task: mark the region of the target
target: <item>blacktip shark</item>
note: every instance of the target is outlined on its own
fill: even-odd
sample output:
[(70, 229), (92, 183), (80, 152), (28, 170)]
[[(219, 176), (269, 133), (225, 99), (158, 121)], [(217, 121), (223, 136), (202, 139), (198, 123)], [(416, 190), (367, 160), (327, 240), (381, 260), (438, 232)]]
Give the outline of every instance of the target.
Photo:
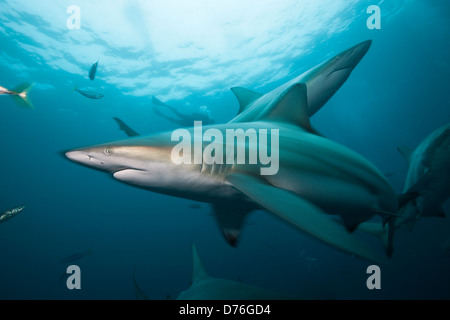
[(404, 185), (403, 191), (404, 198), (399, 200), (399, 210), (396, 216), (392, 220), (392, 227), (388, 228), (380, 224), (372, 222), (366, 222), (359, 225), (358, 230), (368, 233), (380, 238), (388, 255), (392, 255), (393, 250), (393, 239), (395, 230), (405, 226), (411, 230), (414, 228), (416, 221), (423, 217), (446, 217), (442, 205), (446, 200), (450, 198), (450, 124), (447, 124), (430, 133), (415, 149), (403, 146), (397, 148), (405, 159), (409, 166)]
[(405, 205), (399, 213), (403, 218), (399, 219), (398, 224), (405, 223), (412, 223), (422, 217), (446, 217), (441, 205), (450, 197), (450, 124), (447, 124), (430, 133), (414, 150), (404, 146), (397, 148), (409, 165), (403, 192), (415, 192), (419, 194), (417, 198)]
[(28, 95), (33, 85), (34, 84), (25, 83), (12, 90), (9, 90), (1, 86), (0, 87), (0, 95), (8, 95), (14, 98), (15, 102), (20, 106), (27, 108), (34, 109), (33, 102), (29, 99)]
[[(183, 129), (196, 147), (200, 139), (200, 159), (207, 149), (212, 157), (227, 160), (209, 164), (205, 162), (196, 163), (197, 152), (190, 156), (195, 162), (184, 162), (174, 161), (174, 151), (179, 145), (179, 140), (173, 138), (173, 132), (167, 132), (68, 151), (64, 155), (74, 162), (112, 174), (114, 178), (130, 185), (152, 191), (202, 202), (212, 203), (219, 226), (229, 244), (236, 246), (245, 217), (254, 209), (265, 209), (299, 229), (325, 243), (352, 255), (378, 263), (387, 263), (386, 257), (349, 231), (376, 215), (387, 216), (398, 211), (397, 198), (390, 184), (377, 168), (356, 152), (314, 133), (308, 118), (324, 104), (342, 84), (367, 50), (370, 42), (366, 41), (346, 51), (315, 68), (264, 95), (250, 98), (247, 90), (237, 94), (240, 105), (240, 113), (228, 123)], [(276, 149), (271, 143), (270, 152), (279, 156), (279, 163), (275, 174), (262, 174), (263, 170), (272, 170), (261, 161), (254, 164), (236, 162), (237, 150), (244, 148), (246, 154), (254, 154), (262, 151), (261, 143), (247, 143), (247, 139), (239, 139), (235, 145), (226, 143), (220, 144), (219, 136), (225, 136), (228, 130), (254, 131), (259, 141), (277, 141)], [(204, 133), (214, 131), (215, 141), (207, 146), (203, 143)], [(343, 225), (330, 219), (331, 214), (339, 215), (343, 220)]]
[[(347, 50), (303, 73), (283, 86), (288, 87), (296, 83), (304, 83), (307, 85), (308, 107), (308, 112), (310, 116), (314, 115), (334, 94), (344, 83), (348, 78), (353, 70), (365, 55), (372, 44), (372, 40), (367, 40)], [(166, 116), (156, 109), (156, 113), (168, 119), (181, 125), (190, 125), (195, 121), (201, 120), (205, 124), (211, 124), (215, 121), (203, 113), (199, 114), (182, 114), (174, 108), (162, 102), (153, 95), (152, 100), (154, 105), (166, 107), (177, 115), (180, 119), (174, 119)], [(231, 89), (239, 101), (239, 114), (249, 106), (254, 101), (262, 97), (263, 94), (241, 87), (232, 87)], [(140, 135), (121, 120), (117, 118), (114, 118), (124, 132), (131, 138)]]

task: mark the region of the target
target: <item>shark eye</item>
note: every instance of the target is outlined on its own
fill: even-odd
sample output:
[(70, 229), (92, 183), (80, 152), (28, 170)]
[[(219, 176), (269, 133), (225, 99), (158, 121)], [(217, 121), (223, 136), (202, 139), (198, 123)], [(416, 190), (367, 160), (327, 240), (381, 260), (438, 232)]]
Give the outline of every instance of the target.
[(109, 155), (108, 156), (112, 154), (112, 153), (111, 149), (107, 148), (104, 150), (105, 155)]

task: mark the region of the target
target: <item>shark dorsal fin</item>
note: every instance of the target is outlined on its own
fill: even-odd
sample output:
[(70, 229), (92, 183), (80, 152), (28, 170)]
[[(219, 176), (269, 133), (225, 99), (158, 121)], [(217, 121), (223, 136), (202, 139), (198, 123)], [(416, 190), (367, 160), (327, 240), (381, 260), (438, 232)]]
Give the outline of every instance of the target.
[(198, 252), (194, 243), (192, 243), (192, 251), (193, 265), (192, 284), (197, 282), (209, 276), (206, 273), (202, 263), (199, 257)]
[(397, 149), (402, 155), (405, 159), (407, 162), (409, 166), (410, 163), (412, 154), (414, 150), (408, 147), (402, 146), (398, 146)]
[(242, 113), (247, 107), (249, 105), (254, 101), (262, 96), (262, 94), (258, 93), (242, 87), (232, 87), (231, 90), (234, 94), (238, 100), (239, 104), (240, 104), (239, 113)]
[(269, 109), (269, 113), (262, 117), (274, 121), (279, 121), (291, 123), (298, 125), (310, 132), (315, 132), (311, 127), (309, 116), (307, 97), (307, 88), (305, 83), (298, 83), (293, 85), (288, 89), (284, 93), (280, 98), (273, 102), (273, 105)]

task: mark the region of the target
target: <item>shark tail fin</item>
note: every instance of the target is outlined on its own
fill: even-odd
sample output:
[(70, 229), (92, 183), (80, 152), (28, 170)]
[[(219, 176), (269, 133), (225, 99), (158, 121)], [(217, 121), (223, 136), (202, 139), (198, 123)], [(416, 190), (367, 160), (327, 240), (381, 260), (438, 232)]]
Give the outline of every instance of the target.
[(192, 283), (195, 283), (207, 277), (209, 277), (208, 276), (199, 257), (197, 249), (194, 243), (192, 243), (192, 248), (193, 264), (193, 268)]
[(28, 84), (30, 83), (25, 83), (13, 90), (13, 91), (17, 93), (17, 95), (12, 96), (18, 105), (22, 107), (31, 109), (35, 109), (33, 104), (28, 95), (34, 83)]

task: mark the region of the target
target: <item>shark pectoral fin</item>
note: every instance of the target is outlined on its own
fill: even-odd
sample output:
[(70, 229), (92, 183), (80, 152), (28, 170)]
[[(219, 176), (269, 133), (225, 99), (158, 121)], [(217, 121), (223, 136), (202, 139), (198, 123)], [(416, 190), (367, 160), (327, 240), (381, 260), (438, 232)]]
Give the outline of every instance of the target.
[(297, 83), (292, 86), (285, 92), (281, 98), (274, 103), (269, 114), (265, 116), (266, 119), (291, 123), (298, 125), (309, 132), (316, 134), (316, 131), (311, 127), (308, 107), (307, 92), (307, 86), (303, 83)]
[(350, 233), (341, 225), (335, 222), (317, 206), (307, 200), (300, 197), (289, 191), (266, 184), (255, 178), (246, 175), (238, 174), (231, 174), (226, 179), (237, 189), (245, 194), (263, 207), (294, 226), (327, 244), (343, 251), (373, 262), (382, 263), (386, 263), (386, 259), (369, 246), (364, 243), (355, 235)]
[(213, 204), (214, 212), (216, 219), (223, 234), (226, 240), (231, 246), (236, 247), (241, 233), (241, 229), (244, 222), (246, 216), (252, 209), (245, 206), (239, 206), (222, 202), (217, 202)]
[(239, 102), (240, 106), (238, 114), (242, 113), (252, 102), (259, 98), (263, 96), (262, 94), (252, 91), (242, 87), (232, 87), (231, 90), (234, 94)]
[(413, 154), (414, 150), (408, 147), (404, 146), (401, 146), (397, 147), (397, 149), (401, 154), (407, 162), (409, 166), (411, 160), (412, 152)]

